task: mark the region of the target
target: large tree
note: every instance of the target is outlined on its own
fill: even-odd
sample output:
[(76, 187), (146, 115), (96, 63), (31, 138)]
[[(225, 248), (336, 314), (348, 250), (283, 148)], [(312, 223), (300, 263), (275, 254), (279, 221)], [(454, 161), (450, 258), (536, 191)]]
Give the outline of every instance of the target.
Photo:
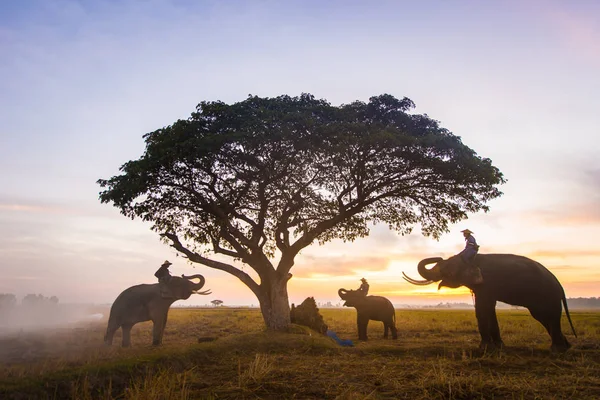
[[(102, 188), (100, 198), (103, 203), (112, 202), (126, 216), (153, 222), (152, 228), (167, 242), (191, 261), (232, 274), (249, 287), (258, 299), (267, 328), (280, 329), (291, 323), (287, 285), (295, 258), (301, 250), (315, 241), (322, 244), (336, 238), (351, 240), (369, 235), (369, 223), (384, 223), (400, 234), (408, 233), (418, 223), (424, 235), (436, 238), (448, 230), (448, 225), (466, 218), (467, 214), (489, 209), (486, 202), (501, 195), (497, 186), (504, 182), (503, 174), (488, 159), (479, 156), (456, 136), (426, 115), (410, 114), (415, 104), (408, 98), (398, 99), (390, 95), (373, 96), (368, 103), (358, 101), (337, 107), (306, 93), (298, 97), (282, 96), (274, 98), (249, 97), (244, 101), (229, 105), (219, 101), (200, 103), (191, 117), (145, 135), (146, 150), (140, 159), (122, 164), (121, 174), (98, 182)], [(241, 262), (255, 271), (259, 281), (232, 263), (214, 259), (216, 253)]]

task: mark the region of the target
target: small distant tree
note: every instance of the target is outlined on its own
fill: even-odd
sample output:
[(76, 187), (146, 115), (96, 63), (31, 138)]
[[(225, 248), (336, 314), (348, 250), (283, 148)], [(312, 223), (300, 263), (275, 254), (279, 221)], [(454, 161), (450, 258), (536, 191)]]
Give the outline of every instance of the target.
[[(249, 97), (244, 101), (229, 105), (219, 101), (200, 103), (191, 117), (145, 135), (146, 149), (140, 159), (122, 164), (120, 176), (99, 180), (101, 202), (114, 204), (126, 216), (152, 222), (152, 228), (168, 243), (191, 261), (233, 274), (257, 296), (266, 326), (271, 329), (285, 329), (291, 322), (287, 287), (295, 257), (314, 241), (323, 244), (336, 238), (350, 241), (369, 235), (369, 223), (384, 223), (400, 234), (409, 233), (419, 223), (423, 234), (437, 239), (449, 226), (480, 210), (488, 211), (487, 201), (502, 195), (497, 186), (504, 182), (503, 174), (488, 159), (479, 156), (456, 136), (426, 115), (410, 114), (415, 104), (408, 98), (398, 99), (390, 95), (374, 96), (366, 103), (359, 101), (337, 107), (306, 93), (298, 97), (282, 96), (274, 98)], [(212, 253), (240, 261), (256, 273), (258, 280), (233, 264), (212, 258)]]
[(213, 306), (217, 307), (223, 304), (223, 301), (221, 300), (214, 300), (210, 302), (214, 305)]
[(40, 294), (36, 295), (37, 294), (27, 294), (22, 300), (22, 305), (27, 306), (35, 306), (41, 303), (44, 297)]
[(22, 305), (29, 306), (52, 305), (56, 305), (59, 301), (58, 297), (54, 296), (50, 297), (46, 297), (41, 294), (27, 294), (22, 300)]
[(6, 293), (0, 293), (0, 309), (4, 309), (11, 308), (15, 306), (17, 301), (15, 296), (14, 294)]

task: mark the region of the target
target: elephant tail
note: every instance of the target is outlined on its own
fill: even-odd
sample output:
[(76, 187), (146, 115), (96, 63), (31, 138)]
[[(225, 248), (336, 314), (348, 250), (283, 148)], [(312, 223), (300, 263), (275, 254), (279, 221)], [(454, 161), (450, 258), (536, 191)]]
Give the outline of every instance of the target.
[(573, 325), (571, 319), (567, 304), (566, 296), (563, 288), (563, 294), (562, 301), (564, 305), (565, 311), (570, 325), (572, 330), (575, 337), (577, 337), (577, 335)]

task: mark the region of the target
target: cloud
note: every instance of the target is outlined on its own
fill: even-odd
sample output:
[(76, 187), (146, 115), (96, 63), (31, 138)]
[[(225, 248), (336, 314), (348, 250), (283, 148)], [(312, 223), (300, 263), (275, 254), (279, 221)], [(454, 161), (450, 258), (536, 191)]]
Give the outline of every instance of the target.
[(11, 212), (33, 213), (54, 214), (74, 214), (82, 211), (72, 207), (68, 207), (57, 205), (51, 205), (47, 203), (43, 203), (35, 204), (33, 202), (25, 203), (12, 203), (4, 202), (0, 201), (0, 211)]
[[(0, 32), (0, 74), (11, 78), (0, 81), (0, 171), (0, 224), (3, 279), (14, 278), (9, 284), (49, 295), (90, 296), (110, 302), (126, 286), (152, 280), (155, 266), (175, 253), (142, 223), (129, 221), (111, 206), (98, 204), (96, 179), (110, 177), (124, 161), (139, 157), (143, 150), (142, 134), (186, 117), (200, 100), (240, 101), (249, 93), (265, 96), (308, 91), (337, 105), (383, 92), (412, 97), (423, 110), (437, 117), (503, 168), (510, 166), (505, 196), (492, 204), (492, 213), (472, 217), (465, 226), (475, 230), (485, 247), (539, 249), (539, 257), (551, 256), (546, 247), (558, 253), (563, 246), (523, 242), (520, 235), (537, 235), (549, 227), (593, 227), (600, 222), (600, 168), (590, 168), (586, 181), (574, 182), (594, 189), (556, 207), (547, 204), (553, 193), (568, 191), (558, 186), (552, 164), (567, 144), (562, 126), (570, 128), (568, 144), (584, 152), (594, 150), (593, 137), (585, 138), (581, 133), (595, 129), (597, 118), (585, 109), (596, 109), (590, 82), (596, 71), (565, 74), (561, 64), (554, 75), (549, 54), (555, 43), (545, 40), (532, 57), (517, 52), (519, 47), (531, 55), (530, 43), (521, 36), (529, 26), (517, 26), (518, 42), (492, 28), (480, 30), (479, 19), (448, 19), (439, 11), (440, 20), (414, 17), (432, 15), (427, 8), (363, 5), (357, 14), (356, 7), (325, 6), (316, 14), (314, 7), (269, 3), (184, 2), (169, 0), (99, 2), (68, 0), (34, 2), (17, 18), (4, 18)], [(357, 273), (370, 272), (374, 291), (405, 290), (405, 283), (389, 277), (389, 264), (406, 263), (415, 269), (417, 261), (428, 256), (449, 256), (463, 247), (461, 236), (455, 231), (436, 242), (417, 233), (401, 237), (382, 224), (372, 228), (370, 237), (351, 243), (334, 242), (304, 250), (292, 271), (308, 294), (315, 281), (330, 285), (334, 276), (354, 284)], [(598, 35), (590, 16), (578, 27), (571, 15), (582, 16), (570, 9), (567, 23), (555, 25), (584, 50)], [(235, 277), (201, 267), (202, 273), (220, 277), (213, 288), (216, 293), (220, 280), (240, 286)], [(433, 29), (441, 21), (442, 30), (461, 29), (443, 39), (451, 45), (439, 47), (439, 36)], [(408, 34), (413, 39), (395, 53), (386, 50)], [(519, 214), (509, 203), (522, 207), (527, 201), (539, 208)], [(550, 97), (551, 81), (569, 89)], [(568, 111), (547, 113), (556, 104), (569, 104)], [(434, 49), (430, 58), (417, 57), (425, 47)], [(352, 21), (364, 21), (364, 11), (373, 17), (361, 25)], [(403, 16), (403, 23), (380, 24)], [(538, 186), (555, 190), (541, 195)], [(494, 211), (505, 203), (504, 213)], [(320, 59), (319, 63), (305, 63), (309, 59)], [(429, 79), (406, 79), (426, 75)], [(28, 282), (22, 277), (40, 277)], [(523, 224), (526, 232), (515, 232)], [(443, 64), (429, 62), (437, 57)]]
[(568, 201), (564, 200), (560, 200), (551, 205), (540, 203), (537, 208), (516, 209), (503, 212), (502, 220), (505, 226), (512, 226), (515, 231), (521, 226), (531, 228), (533, 227), (554, 228), (592, 227), (596, 226), (600, 227), (600, 199), (596, 200), (592, 197), (582, 196), (577, 196)]
[(544, 6), (541, 9), (549, 21), (557, 31), (563, 41), (577, 52), (583, 58), (600, 66), (600, 24), (597, 16), (600, 11), (600, 9), (592, 10), (597, 7), (592, 1), (587, 4), (593, 9), (583, 10), (581, 12), (575, 11), (576, 7), (565, 8), (564, 3), (559, 4), (544, 2)]
[(294, 269), (291, 271), (295, 276), (300, 278), (317, 276), (321, 277), (328, 276), (340, 277), (341, 276), (354, 275), (359, 272), (364, 271), (371, 271), (373, 272), (386, 270), (390, 261), (388, 257), (370, 256), (361, 255), (357, 256), (350, 254), (351, 255), (329, 256), (316, 256), (312, 255), (300, 256), (296, 260)]
[(540, 209), (524, 211), (522, 213), (522, 217), (536, 224), (542, 224), (548, 226), (600, 226), (600, 168), (595, 167), (583, 167), (569, 163), (565, 165), (569, 171), (563, 178), (568, 184), (564, 190), (567, 190), (568, 196), (564, 196), (564, 193), (557, 193), (558, 201), (555, 201), (552, 208), (545, 207)]
[(591, 168), (584, 171), (584, 175), (583, 184), (587, 190), (590, 197), (595, 200), (595, 204), (598, 206), (596, 210), (600, 210), (600, 167), (595, 168)]
[(580, 272), (584, 272), (588, 273), (589, 272), (589, 268), (583, 266), (569, 265), (552, 265), (551, 270), (554, 271), (564, 271), (580, 273)]
[(548, 249), (533, 250), (527, 253), (527, 256), (533, 259), (552, 258), (568, 259), (577, 258), (593, 258), (600, 259), (600, 250), (589, 250), (573, 249), (565, 248), (564, 250)]

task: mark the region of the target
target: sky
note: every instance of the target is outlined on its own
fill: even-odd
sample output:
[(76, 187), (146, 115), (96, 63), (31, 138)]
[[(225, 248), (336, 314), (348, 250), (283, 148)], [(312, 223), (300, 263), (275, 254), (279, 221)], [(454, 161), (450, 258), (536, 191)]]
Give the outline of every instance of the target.
[(450, 257), (464, 247), (461, 229), (473, 230), (483, 253), (515, 253), (536, 259), (557, 275), (569, 297), (600, 297), (600, 133), (600, 1), (326, 1), (55, 0), (0, 1), (0, 293), (56, 295), (62, 303), (110, 303), (128, 286), (155, 281), (153, 273), (168, 258), (173, 275), (203, 273), (213, 294), (175, 303), (181, 305), (205, 304), (218, 298), (226, 305), (258, 305), (252, 292), (231, 275), (187, 262), (150, 230), (149, 224), (121, 216), (116, 208), (99, 202), (97, 179), (115, 176), (123, 163), (141, 157), (144, 147), (142, 135), (189, 116), (199, 102), (217, 100), (232, 104), (250, 95), (267, 96), (312, 94), (337, 106), (385, 93), (414, 100), (417, 113), (426, 113), (455, 134), (482, 157), (489, 157), (507, 178), (502, 197), (489, 202), (490, 212), (470, 215), (437, 241), (422, 236), (418, 229), (403, 237), (380, 225), (372, 227), (370, 236), (352, 243), (334, 242), (308, 247), (297, 257), (289, 287), (290, 301), (298, 303), (312, 295), (318, 302), (338, 304), (337, 289), (358, 287), (363, 276), (370, 280), (370, 293), (389, 297), (395, 304), (436, 304), (440, 302), (471, 302), (469, 290), (411, 286), (401, 278), (403, 271), (417, 279), (417, 261), (430, 256)]

